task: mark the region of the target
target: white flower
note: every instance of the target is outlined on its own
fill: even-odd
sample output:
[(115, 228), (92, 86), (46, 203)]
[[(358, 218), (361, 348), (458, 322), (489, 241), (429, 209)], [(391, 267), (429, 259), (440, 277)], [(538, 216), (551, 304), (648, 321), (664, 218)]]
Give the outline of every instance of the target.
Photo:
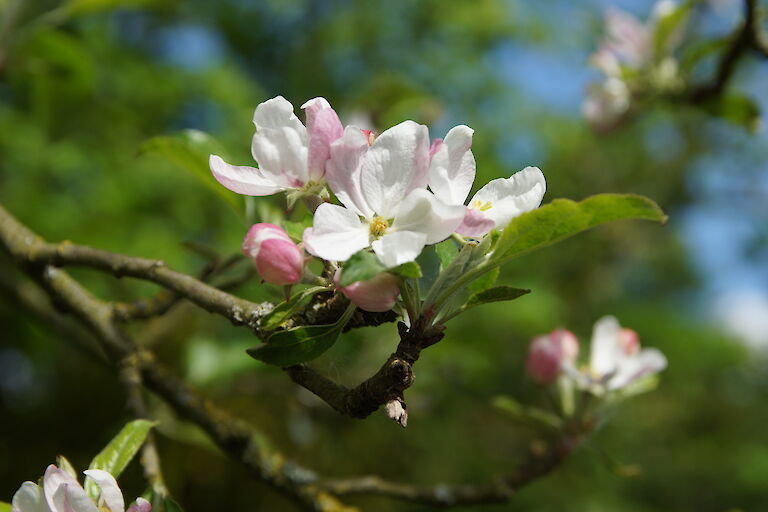
[(293, 105), (280, 95), (258, 105), (254, 113), (253, 122), (257, 130), (252, 139), (252, 155), (260, 167), (236, 166), (228, 164), (215, 154), (210, 156), (210, 168), (215, 178), (227, 188), (240, 194), (255, 196), (264, 196), (293, 189), (316, 193), (321, 189), (331, 143), (342, 135), (343, 130), (339, 117), (324, 98), (315, 98), (306, 102), (302, 107), (306, 111), (307, 127), (293, 114)]
[[(100, 470), (88, 470), (83, 472), (95, 481), (101, 489), (101, 497), (98, 505), (91, 499), (73, 476), (54, 465), (49, 465), (44, 474), (42, 488), (33, 482), (24, 482), (14, 495), (12, 502), (12, 512), (125, 512), (125, 506), (123, 496), (114, 478), (110, 473)], [(135, 504), (129, 508), (127, 512), (151, 512), (151, 504), (142, 498), (138, 498)]]
[[(473, 197), (465, 211), (465, 217), (456, 232), (463, 235), (477, 237), (485, 234), (492, 229), (503, 229), (515, 217), (539, 206), (546, 190), (546, 183), (543, 175), (537, 167), (528, 167), (508, 178), (501, 178), (493, 180), (480, 189)], [(476, 164), (471, 149), (473, 129), (460, 124), (449, 131), (444, 140), (436, 139), (430, 148), (431, 158), (429, 173), (429, 187), (440, 200), (450, 205), (463, 205), (473, 184), (476, 172)]]
[(582, 105), (582, 113), (585, 119), (595, 128), (605, 130), (612, 128), (624, 113), (628, 111), (630, 104), (630, 92), (623, 80), (611, 77), (601, 83), (591, 84), (587, 91), (587, 95)]
[(332, 144), (326, 177), (330, 187), (344, 207), (324, 202), (316, 209), (313, 227), (306, 230), (303, 239), (307, 252), (326, 260), (344, 261), (360, 250), (371, 247), (382, 263), (388, 267), (393, 267), (416, 259), (425, 245), (440, 242), (452, 234), (464, 218), (464, 206), (445, 204), (426, 189), (429, 166), (429, 141), (427, 128), (412, 121), (406, 121), (387, 130), (373, 140), (359, 128), (347, 127), (342, 137)]
[(646, 376), (660, 372), (667, 366), (667, 359), (658, 349), (650, 348), (641, 350), (637, 333), (630, 329), (622, 328), (615, 317), (607, 316), (597, 321), (594, 327), (591, 343), (590, 363), (588, 368), (582, 371), (577, 370), (571, 365), (564, 367), (565, 371), (571, 375), (579, 386), (598, 394), (621, 389)]

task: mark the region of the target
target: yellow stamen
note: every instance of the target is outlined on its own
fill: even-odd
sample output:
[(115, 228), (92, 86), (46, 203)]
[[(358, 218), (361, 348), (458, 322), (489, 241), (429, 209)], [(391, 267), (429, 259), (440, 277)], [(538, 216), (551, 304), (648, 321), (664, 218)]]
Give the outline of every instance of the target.
[(490, 201), (486, 201), (484, 204), (480, 199), (473, 201), (471, 205), (470, 204), (470, 208), (482, 211), (485, 211), (491, 208), (492, 208), (492, 204)]
[(375, 216), (370, 223), (370, 233), (372, 237), (377, 238), (383, 236), (389, 226), (389, 222), (381, 216)]

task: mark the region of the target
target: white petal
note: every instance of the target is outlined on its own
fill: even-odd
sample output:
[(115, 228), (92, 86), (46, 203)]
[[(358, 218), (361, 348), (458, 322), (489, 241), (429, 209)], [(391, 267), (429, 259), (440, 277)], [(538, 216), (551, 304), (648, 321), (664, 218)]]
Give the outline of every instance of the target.
[(49, 465), (46, 470), (43, 479), (43, 485), (44, 495), (48, 506), (52, 512), (68, 512), (66, 509), (66, 494), (65, 487), (70, 485), (79, 486), (78, 482), (70, 475), (63, 470), (53, 465)]
[(622, 358), (619, 338), (620, 334), (620, 326), (618, 320), (612, 316), (605, 316), (597, 321), (594, 326), (591, 343), (590, 366), (593, 372), (601, 376), (607, 375), (617, 371)]
[(496, 229), (503, 229), (514, 217), (537, 208), (540, 204), (546, 189), (546, 183), (542, 172), (536, 167), (527, 167), (506, 179), (494, 179), (477, 192), (469, 204), (470, 208), (480, 209), (486, 216), (495, 222)]
[(461, 205), (448, 205), (442, 202), (431, 193), (423, 189), (416, 189), (409, 194), (398, 207), (395, 213), (395, 218), (391, 231), (412, 231), (426, 234), (426, 244), (432, 244), (440, 242), (452, 234), (463, 221), (465, 214), (465, 207)]
[(293, 112), (293, 106), (282, 97), (278, 96), (259, 105), (255, 111), (253, 121), (257, 129), (252, 141), (252, 153), (254, 158), (258, 163), (262, 174), (273, 181), (295, 187), (301, 187), (308, 181), (307, 161), (308, 157), (308, 135), (305, 127)]
[[(60, 487), (60, 491), (65, 489), (66, 495), (66, 503), (69, 508), (66, 508), (67, 512), (101, 512), (93, 501), (79, 485), (64, 485)], [(121, 510), (117, 512), (123, 512)]]
[(13, 496), (11, 512), (49, 512), (42, 489), (35, 483), (28, 481), (23, 483)]
[(87, 470), (83, 472), (98, 484), (101, 489), (101, 495), (100, 500), (109, 508), (111, 512), (124, 512), (124, 500), (120, 489), (114, 477), (109, 472), (101, 470)]
[(425, 245), (426, 239), (426, 235), (423, 233), (408, 231), (399, 231), (386, 234), (380, 239), (374, 241), (371, 245), (378, 258), (387, 268), (391, 268), (407, 262), (414, 261), (419, 255)]
[(137, 498), (135, 504), (130, 507), (127, 512), (151, 512), (152, 508), (151, 503), (143, 498)]
[(618, 370), (615, 376), (609, 380), (608, 384), (610, 389), (619, 389), (645, 376), (660, 372), (667, 366), (667, 359), (660, 351), (654, 348), (644, 349), (634, 356), (625, 358), (620, 365)]
[(313, 227), (305, 230), (303, 237), (305, 247), (308, 252), (325, 260), (338, 261), (345, 261), (353, 254), (369, 246), (369, 228), (361, 222), (357, 214), (350, 210), (337, 205), (333, 205), (329, 203), (322, 203), (315, 212)]
[(306, 140), (306, 129), (303, 124), (294, 113), (293, 105), (282, 96), (277, 96), (258, 105), (254, 113), (253, 122), (257, 129), (275, 129), (288, 128), (301, 134), (303, 132), (304, 139)]
[(472, 186), (476, 171), (476, 164), (471, 148), (473, 130), (467, 126), (462, 125), (454, 127), (450, 130), (438, 150), (432, 158), (429, 171), (429, 187), (439, 199), (448, 204), (463, 204)]
[(343, 136), (331, 145), (331, 158), (327, 165), (326, 178), (330, 188), (341, 202), (348, 208), (367, 218), (372, 218), (374, 213), (363, 197), (361, 187), (361, 160), (363, 156), (369, 149), (368, 139), (359, 127), (349, 126), (345, 130)]
[(272, 195), (285, 189), (286, 187), (272, 181), (263, 175), (260, 170), (252, 167), (244, 166), (236, 166), (228, 164), (216, 155), (210, 155), (209, 162), (210, 168), (216, 180), (228, 189), (240, 194), (254, 196), (261, 196)]
[(377, 213), (386, 218), (392, 218), (396, 207), (412, 190), (426, 187), (429, 161), (429, 141), (427, 127), (411, 121), (405, 121), (387, 130), (377, 137), (370, 150), (366, 152), (362, 160), (361, 179), (363, 195), (368, 205)]

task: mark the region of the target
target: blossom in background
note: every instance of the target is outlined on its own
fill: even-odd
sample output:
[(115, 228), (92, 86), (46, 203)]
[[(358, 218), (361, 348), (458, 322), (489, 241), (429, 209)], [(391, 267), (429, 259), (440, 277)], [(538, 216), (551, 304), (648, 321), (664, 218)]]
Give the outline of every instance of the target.
[(304, 253), (283, 229), (273, 224), (265, 223), (260, 223), (252, 226), (245, 237), (242, 246), (242, 252), (253, 261), (260, 276), (266, 282), (279, 285), (295, 284), (301, 279), (304, 265)]
[[(543, 175), (537, 167), (528, 167), (508, 178), (501, 178), (493, 180), (480, 189), (465, 208), (465, 215), (461, 224), (457, 227), (456, 232), (463, 235), (474, 237), (482, 236), (492, 229), (503, 229), (515, 217), (539, 206), (546, 190), (546, 183)], [(463, 206), (471, 188), (476, 174), (476, 163), (471, 149), (473, 130), (467, 126), (462, 125), (451, 128), (444, 140), (435, 139), (430, 148), (429, 187), (438, 198), (446, 204)]]
[(598, 129), (609, 129), (628, 111), (630, 104), (630, 92), (624, 81), (616, 78), (609, 78), (603, 82), (591, 84), (588, 89), (587, 95), (582, 105), (582, 115), (592, 126)]
[(385, 312), (391, 310), (395, 305), (400, 294), (400, 281), (398, 277), (390, 273), (386, 272), (381, 273), (371, 279), (364, 281), (359, 281), (344, 287), (339, 287), (339, 282), (341, 274), (341, 268), (334, 274), (334, 283), (346, 297), (358, 307), (363, 310), (371, 312)]
[[(98, 505), (91, 499), (73, 476), (54, 465), (48, 465), (43, 478), (42, 487), (30, 481), (24, 482), (14, 495), (12, 502), (12, 512), (125, 512), (125, 505), (122, 493), (114, 478), (110, 473), (100, 470), (88, 470), (83, 472), (95, 481), (101, 489), (101, 495)], [(152, 507), (150, 503), (142, 498), (137, 498), (135, 504), (130, 507), (127, 512), (150, 512)]]
[(331, 143), (342, 135), (343, 128), (336, 113), (325, 99), (320, 97), (307, 101), (302, 107), (306, 113), (307, 127), (294, 115), (292, 104), (280, 95), (257, 105), (252, 122), (257, 127), (252, 142), (252, 155), (260, 167), (236, 166), (230, 165), (217, 155), (211, 155), (209, 162), (214, 177), (225, 187), (240, 194), (255, 196), (271, 195), (278, 192), (296, 190), (309, 193), (319, 192), (322, 188)]
[(569, 368), (569, 372), (579, 386), (598, 394), (623, 388), (642, 378), (662, 371), (667, 365), (666, 357), (656, 348), (641, 349), (638, 334), (630, 329), (622, 328), (615, 317), (607, 316), (598, 320), (595, 324), (591, 341), (589, 366), (583, 369)]
[(568, 377), (579, 387), (598, 395), (624, 388), (644, 377), (657, 373), (666, 368), (667, 360), (659, 350), (653, 348), (641, 349), (638, 335), (635, 331), (621, 327), (615, 317), (607, 316), (597, 321), (594, 327), (591, 343), (589, 364), (583, 367), (577, 365), (578, 342), (575, 336), (568, 331), (560, 329), (554, 331), (548, 335), (537, 337), (531, 343), (526, 364), (527, 371), (532, 380), (541, 383), (553, 382), (560, 374)]
[(308, 252), (325, 260), (344, 261), (358, 251), (370, 247), (386, 267), (393, 267), (416, 259), (425, 245), (438, 243), (452, 234), (464, 219), (464, 206), (446, 204), (426, 189), (429, 167), (430, 147), (427, 127), (411, 121), (405, 121), (385, 131), (375, 138), (356, 127), (346, 127), (343, 136), (332, 144), (326, 176), (329, 186), (343, 206), (326, 203), (320, 205), (315, 212), (313, 227), (305, 229), (303, 240)]
[(563, 329), (557, 329), (551, 333), (535, 338), (531, 341), (526, 362), (526, 370), (531, 379), (538, 383), (547, 383), (555, 381), (565, 366), (574, 364), (578, 356), (579, 344), (575, 335), (570, 331)]

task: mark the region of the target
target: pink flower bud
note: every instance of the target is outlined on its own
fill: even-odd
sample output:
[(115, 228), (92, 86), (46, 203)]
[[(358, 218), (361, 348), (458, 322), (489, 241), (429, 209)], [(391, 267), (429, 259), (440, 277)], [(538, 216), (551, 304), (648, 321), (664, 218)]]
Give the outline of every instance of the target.
[(390, 310), (395, 304), (400, 293), (399, 283), (399, 279), (391, 273), (382, 273), (371, 279), (366, 281), (359, 281), (344, 287), (339, 287), (341, 272), (340, 268), (334, 276), (334, 282), (344, 295), (348, 298), (358, 307), (363, 310), (371, 312), (385, 312)]
[(527, 372), (532, 380), (539, 383), (548, 383), (554, 381), (560, 373), (564, 364), (574, 362), (578, 356), (579, 346), (578, 341), (574, 334), (564, 329), (557, 329), (548, 335), (540, 336), (531, 340), (526, 366)]
[(639, 336), (634, 330), (626, 328), (621, 328), (619, 332), (619, 343), (622, 350), (626, 355), (634, 355), (639, 352), (640, 348)]
[(284, 230), (275, 225), (267, 223), (260, 223), (252, 226), (246, 235), (242, 245), (242, 250), (244, 254), (255, 262), (256, 268), (261, 278), (265, 281), (273, 284), (282, 285), (294, 284), (300, 280), (303, 270), (304, 256), (303, 251), (295, 244)]

